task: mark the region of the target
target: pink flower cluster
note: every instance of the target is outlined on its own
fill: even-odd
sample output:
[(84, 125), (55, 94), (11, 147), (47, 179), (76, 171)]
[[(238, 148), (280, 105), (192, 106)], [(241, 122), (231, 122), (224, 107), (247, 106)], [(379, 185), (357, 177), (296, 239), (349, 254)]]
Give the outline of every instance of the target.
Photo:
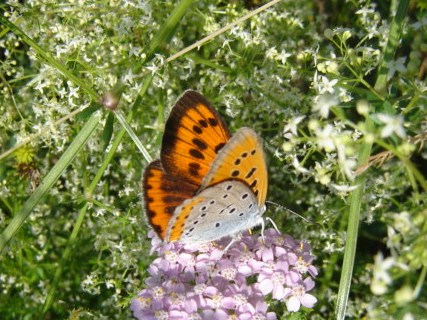
[(303, 241), (297, 242), (290, 236), (283, 236), (273, 229), (269, 229), (264, 232), (264, 237), (245, 233), (224, 252), (223, 248), (227, 245), (230, 239), (195, 247), (176, 242), (164, 244), (152, 235), (153, 250), (160, 256), (152, 262), (148, 270), (150, 276), (146, 281), (146, 287), (132, 300), (131, 309), (136, 319), (194, 319), (272, 319), (277, 319), (276, 313), (268, 311), (267, 299), (285, 302), (289, 312), (298, 311), (301, 306), (312, 308), (318, 299), (308, 293), (314, 286), (313, 278), (317, 275), (317, 269), (311, 264), (314, 258), (310, 252), (310, 246)]

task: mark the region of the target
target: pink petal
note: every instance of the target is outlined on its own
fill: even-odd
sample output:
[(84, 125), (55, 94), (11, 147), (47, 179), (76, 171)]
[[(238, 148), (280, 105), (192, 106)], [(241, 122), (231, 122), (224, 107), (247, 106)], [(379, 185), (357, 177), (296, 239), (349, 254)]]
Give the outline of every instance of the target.
[(314, 266), (310, 265), (308, 268), (308, 271), (310, 275), (314, 277), (318, 275), (318, 271), (317, 270)]
[(282, 285), (278, 284), (274, 287), (272, 297), (277, 300), (282, 300), (284, 298), (285, 294), (284, 287)]
[(186, 312), (191, 314), (192, 313), (196, 312), (198, 307), (197, 304), (197, 302), (193, 299), (189, 299), (191, 300), (186, 300), (184, 303), (184, 309)]
[(277, 320), (277, 316), (276, 315), (274, 312), (271, 312), (267, 313), (267, 317), (266, 315), (267, 320)]
[(235, 308), (235, 302), (233, 297), (224, 297), (221, 302), (221, 306), (226, 309), (231, 309)]
[(271, 248), (267, 248), (263, 250), (262, 251), (262, 260), (265, 261), (272, 261), (274, 258), (273, 250)]
[(218, 289), (212, 286), (208, 286), (210, 287), (206, 287), (204, 291), (204, 295), (208, 297), (212, 297), (218, 293)]
[(298, 260), (298, 256), (295, 254), (291, 252), (289, 252), (286, 257), (287, 257), (287, 259), (290, 265), (294, 265)]
[(259, 287), (260, 291), (265, 295), (270, 293), (271, 292), (272, 292), (274, 285), (273, 287), (273, 283), (270, 278), (269, 280), (268, 278), (260, 282)]
[(203, 311), (201, 316), (203, 320), (204, 319), (210, 319), (225, 320), (229, 319), (229, 318), (228, 314), (224, 311), (220, 309), (218, 310), (212, 311), (214, 310), (209, 310)]
[(312, 308), (317, 301), (317, 299), (313, 296), (309, 294), (306, 294), (301, 297), (301, 304), (306, 307), (308, 308)]
[(252, 269), (248, 266), (242, 266), (238, 267), (238, 272), (244, 276), (247, 276), (252, 274)]
[(276, 247), (275, 250), (275, 256), (278, 257), (282, 256), (287, 254), (287, 250), (285, 248), (281, 247)]
[(290, 297), (286, 302), (286, 304), (288, 311), (293, 312), (295, 312), (299, 310), (300, 308), (300, 300), (295, 297)]
[(286, 276), (285, 283), (289, 286), (293, 286), (299, 283), (301, 279), (299, 273), (293, 270), (286, 274)]
[(304, 283), (305, 291), (309, 291), (314, 288), (315, 284), (315, 282), (309, 277), (308, 277), (303, 281)]
[(293, 293), (293, 290), (289, 288), (285, 288), (284, 291), (285, 298), (289, 296)]

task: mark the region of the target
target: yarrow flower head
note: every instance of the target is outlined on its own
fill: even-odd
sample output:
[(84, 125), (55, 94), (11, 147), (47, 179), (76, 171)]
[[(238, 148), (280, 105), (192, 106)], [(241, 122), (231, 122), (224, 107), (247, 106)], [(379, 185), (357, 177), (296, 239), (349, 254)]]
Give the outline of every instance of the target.
[(145, 281), (146, 287), (132, 300), (131, 309), (135, 319), (277, 319), (276, 313), (268, 310), (267, 299), (282, 301), (286, 304), (288, 311), (295, 312), (302, 306), (312, 308), (318, 300), (309, 293), (314, 287), (314, 279), (317, 275), (317, 270), (312, 264), (313, 258), (310, 247), (305, 241), (297, 242), (292, 237), (279, 234), (275, 229), (269, 229), (264, 232), (264, 236), (244, 234), (226, 250), (222, 249), (231, 241), (226, 239), (200, 246), (184, 245), (178, 242), (162, 244), (153, 233), (151, 233), (153, 249), (159, 256), (150, 266), (148, 270), (150, 276)]

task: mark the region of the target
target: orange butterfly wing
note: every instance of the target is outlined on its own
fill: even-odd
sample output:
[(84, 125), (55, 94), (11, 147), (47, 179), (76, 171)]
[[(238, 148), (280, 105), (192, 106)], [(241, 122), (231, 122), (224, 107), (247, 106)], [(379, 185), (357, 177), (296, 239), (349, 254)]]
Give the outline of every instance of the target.
[(159, 159), (155, 161), (151, 162), (145, 170), (142, 185), (146, 214), (150, 224), (158, 235), (163, 239), (164, 239), (168, 225), (176, 207), (180, 205), (185, 200), (192, 197), (195, 191), (194, 186), (178, 179), (177, 179), (170, 175), (166, 174)]
[(261, 138), (250, 128), (243, 127), (238, 130), (221, 150), (212, 165), (210, 170), (203, 180), (202, 184), (200, 189), (204, 189), (209, 186), (231, 178), (245, 182), (251, 189), (257, 198), (260, 207), (264, 206), (266, 198), (268, 183), (268, 176), (262, 142)]
[(208, 172), (218, 152), (227, 142), (230, 138), (230, 133), (227, 127), (218, 114), (210, 105), (202, 95), (194, 91), (189, 90), (185, 92), (173, 108), (167, 121), (165, 126), (165, 130), (162, 141), (161, 158), (161, 162), (166, 172), (194, 185), (197, 189), (201, 184), (203, 178)]
[(180, 205), (185, 200), (194, 196), (200, 187), (202, 180), (209, 170), (219, 150), (226, 144), (230, 137), (230, 132), (218, 114), (201, 94), (190, 90), (185, 92), (173, 108), (165, 125), (165, 130), (162, 141), (161, 160), (156, 160), (149, 164), (144, 173), (143, 183), (143, 195), (145, 204), (146, 214), (150, 224), (161, 239), (165, 238), (166, 230), (176, 207)]

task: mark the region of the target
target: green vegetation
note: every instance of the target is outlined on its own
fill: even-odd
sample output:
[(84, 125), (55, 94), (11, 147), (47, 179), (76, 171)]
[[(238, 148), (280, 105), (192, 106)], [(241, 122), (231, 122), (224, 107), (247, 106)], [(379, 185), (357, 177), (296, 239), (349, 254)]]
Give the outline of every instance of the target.
[[(269, 198), (316, 222), (312, 224), (273, 206), (266, 211), (282, 232), (310, 242), (319, 274), (313, 294), (318, 300), (316, 307), (289, 314), (283, 304), (271, 303), (270, 308), (285, 319), (363, 318), (368, 319), (423, 319), (427, 313), (426, 275), (427, 271), (427, 147), (427, 14), (425, 1), (386, 1), (382, 0), (320, 1), (298, 0), (280, 1), (232, 26), (235, 21), (264, 4), (259, 1), (37, 1), (8, 1), (0, 6), (0, 319), (125, 319), (131, 317), (129, 302), (143, 287), (147, 269), (152, 259), (141, 199), (140, 178), (148, 159), (158, 157), (164, 120), (177, 98), (187, 89), (197, 89), (213, 103), (233, 131), (242, 126), (251, 126), (263, 137), (269, 164)], [(115, 111), (102, 107), (110, 97), (121, 99)], [(207, 36), (211, 36), (187, 52), (179, 52)]]

